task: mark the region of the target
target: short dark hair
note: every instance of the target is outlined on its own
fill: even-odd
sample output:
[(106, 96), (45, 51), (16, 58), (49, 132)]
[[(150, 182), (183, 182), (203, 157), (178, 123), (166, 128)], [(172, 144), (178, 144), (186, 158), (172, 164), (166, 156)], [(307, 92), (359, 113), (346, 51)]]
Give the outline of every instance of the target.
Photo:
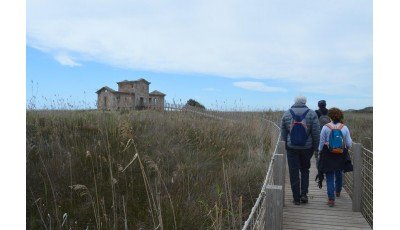
[(321, 108), (325, 108), (326, 106), (326, 101), (325, 100), (322, 100), (318, 101), (318, 107)]
[(328, 115), (334, 123), (340, 122), (342, 123), (344, 118), (344, 114), (343, 113), (340, 109), (334, 107), (328, 110)]

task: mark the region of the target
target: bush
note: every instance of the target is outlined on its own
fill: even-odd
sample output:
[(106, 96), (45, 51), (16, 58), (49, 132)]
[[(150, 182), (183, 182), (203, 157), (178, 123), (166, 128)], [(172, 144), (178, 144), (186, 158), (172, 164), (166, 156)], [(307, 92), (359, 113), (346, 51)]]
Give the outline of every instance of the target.
[(204, 106), (195, 100), (191, 99), (189, 99), (186, 104), (186, 106), (190, 106), (204, 110), (206, 109), (205, 106)]

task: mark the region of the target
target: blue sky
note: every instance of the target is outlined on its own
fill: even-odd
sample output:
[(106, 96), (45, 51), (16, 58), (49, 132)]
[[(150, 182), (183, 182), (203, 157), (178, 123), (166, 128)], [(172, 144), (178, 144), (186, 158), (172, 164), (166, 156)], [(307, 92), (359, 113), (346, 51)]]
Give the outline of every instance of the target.
[(191, 97), (209, 108), (226, 109), (286, 109), (291, 105), (295, 96), (301, 94), (307, 96), (310, 107), (314, 108), (320, 99), (327, 100), (328, 105), (346, 109), (352, 108), (359, 109), (372, 105), (372, 1), (367, 0), (305, 1), (286, 0), (274, 1), (114, 1), (61, 1), (33, 0), (27, 2), (26, 91), (27, 103), (35, 95), (37, 106), (50, 108), (64, 101), (73, 104), (75, 108), (95, 106), (96, 96), (95, 91), (103, 86), (117, 88), (116, 81), (144, 78), (151, 82), (150, 89), (165, 92), (167, 101), (185, 102)]

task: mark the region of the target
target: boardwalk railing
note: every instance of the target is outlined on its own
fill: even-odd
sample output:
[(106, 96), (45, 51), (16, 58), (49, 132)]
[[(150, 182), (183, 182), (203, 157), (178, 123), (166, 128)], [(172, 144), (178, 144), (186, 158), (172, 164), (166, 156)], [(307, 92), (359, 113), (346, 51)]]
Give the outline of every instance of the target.
[(361, 212), (372, 228), (373, 224), (373, 152), (365, 148), (359, 143), (353, 143), (353, 147), (349, 152), (351, 157), (354, 168), (353, 172), (349, 173), (345, 173), (344, 182), (344, 187), (352, 199), (353, 207), (353, 211)]
[(283, 208), (284, 202), (284, 193), (286, 166), (286, 154), (284, 142), (280, 140), (280, 129), (274, 122), (264, 119), (267, 123), (268, 122), (275, 127), (275, 132), (276, 142), (274, 151), (272, 155), (264, 182), (260, 193), (254, 205), (248, 218), (245, 222), (242, 229), (268, 229), (278, 229), (282, 229)]
[[(280, 129), (276, 122), (261, 118), (269, 124), (266, 128), (272, 128), (272, 137), (275, 142), (274, 149), (260, 193), (252, 209), (250, 214), (244, 224), (242, 230), (253, 229), (282, 229), (282, 225), (284, 198), (286, 165), (286, 156), (285, 143), (280, 140)], [(373, 224), (373, 152), (365, 148), (359, 143), (353, 143), (353, 147), (349, 152), (354, 168), (353, 172), (345, 173), (344, 180), (344, 187), (352, 199), (352, 208), (354, 212), (361, 212), (372, 228)], [(165, 110), (170, 111), (188, 111), (212, 118), (235, 121), (237, 117), (226, 117), (227, 113), (218, 113), (217, 111), (199, 110), (185, 107), (181, 105), (171, 104), (166, 104)]]

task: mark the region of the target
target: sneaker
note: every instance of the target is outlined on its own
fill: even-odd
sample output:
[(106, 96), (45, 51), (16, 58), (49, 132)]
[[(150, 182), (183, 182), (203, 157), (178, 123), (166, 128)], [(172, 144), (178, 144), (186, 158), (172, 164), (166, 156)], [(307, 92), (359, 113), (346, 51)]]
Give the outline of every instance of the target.
[(340, 192), (336, 192), (335, 195), (336, 193), (336, 197), (340, 197)]
[(301, 203), (308, 203), (308, 199), (307, 195), (302, 195), (300, 199)]
[(335, 200), (331, 199), (329, 199), (327, 204), (328, 204), (329, 207), (333, 207), (335, 204)]
[(293, 203), (296, 205), (300, 205), (300, 201), (293, 200)]

